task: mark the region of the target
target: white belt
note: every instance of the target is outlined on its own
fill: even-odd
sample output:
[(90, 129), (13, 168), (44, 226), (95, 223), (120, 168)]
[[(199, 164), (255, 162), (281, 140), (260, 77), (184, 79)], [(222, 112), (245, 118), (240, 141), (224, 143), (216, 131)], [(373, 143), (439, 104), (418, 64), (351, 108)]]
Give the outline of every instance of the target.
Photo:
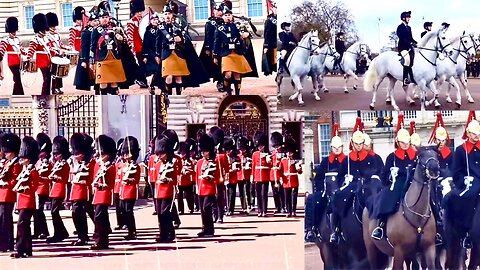
[(285, 173), (285, 176), (290, 176), (299, 175), (297, 173)]
[(256, 169), (270, 169), (270, 167), (266, 166), (257, 166)]
[(372, 174), (371, 179), (375, 179), (380, 180), (380, 177), (377, 175), (373, 175)]
[(275, 170), (279, 170), (281, 168), (277, 167), (273, 167), (270, 169)]
[(327, 177), (330, 176), (337, 176), (338, 174), (338, 172), (329, 172), (325, 173), (326, 178)]

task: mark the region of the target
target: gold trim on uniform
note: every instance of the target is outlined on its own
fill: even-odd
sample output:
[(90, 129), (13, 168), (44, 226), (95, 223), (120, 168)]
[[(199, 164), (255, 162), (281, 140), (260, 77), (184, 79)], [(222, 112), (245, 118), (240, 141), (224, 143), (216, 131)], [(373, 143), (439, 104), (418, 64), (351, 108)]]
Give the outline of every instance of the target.
[(241, 74), (243, 74), (251, 72), (252, 70), (249, 64), (245, 58), (245, 57), (234, 52), (231, 52), (229, 55), (222, 57), (221, 63), (222, 65), (222, 73), (227, 72), (233, 72)]

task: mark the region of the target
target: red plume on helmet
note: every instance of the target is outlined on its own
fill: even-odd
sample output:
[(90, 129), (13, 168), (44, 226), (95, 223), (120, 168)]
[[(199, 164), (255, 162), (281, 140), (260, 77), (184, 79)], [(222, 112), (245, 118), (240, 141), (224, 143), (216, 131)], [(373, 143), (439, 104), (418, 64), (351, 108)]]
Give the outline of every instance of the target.
[(467, 128), (469, 124), (472, 120), (477, 120), (476, 116), (475, 111), (469, 111), (469, 113), (465, 127), (464, 133), (462, 137), (462, 139), (466, 139), (468, 138), (467, 135)]
[(352, 137), (350, 141), (349, 149), (352, 150), (353, 150), (353, 141), (355, 138), (355, 132), (360, 131), (362, 134), (362, 138), (363, 136), (363, 132), (362, 121), (361, 117), (357, 117), (356, 120), (353, 130)]
[(413, 134), (416, 133), (416, 126), (415, 121), (412, 120), (410, 123), (410, 128), (409, 132), (411, 136)]
[(341, 134), (339, 129), (339, 125), (338, 123), (334, 123), (332, 129), (332, 133), (331, 137), (338, 136), (342, 135)]
[[(441, 127), (445, 129), (446, 131), (446, 128), (443, 120), (442, 113), (440, 112), (438, 112), (437, 115), (436, 123), (435, 124), (431, 135), (428, 142), (430, 144), (434, 142), (436, 136), (436, 132), (439, 127)], [(448, 132), (447, 133), (447, 144), (449, 143), (450, 139)]]
[(404, 128), (404, 116), (403, 114), (399, 114), (398, 117), (396, 130), (395, 134), (395, 138), (397, 135), (399, 130), (403, 128)]

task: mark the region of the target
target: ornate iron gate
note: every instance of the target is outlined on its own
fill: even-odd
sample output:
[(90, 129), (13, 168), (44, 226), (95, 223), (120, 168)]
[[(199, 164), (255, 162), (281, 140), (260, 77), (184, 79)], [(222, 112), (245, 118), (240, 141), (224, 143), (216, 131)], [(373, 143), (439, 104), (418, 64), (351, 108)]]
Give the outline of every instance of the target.
[(67, 96), (60, 95), (56, 96), (58, 106), (56, 107), (57, 112), (58, 134), (68, 139), (73, 133), (81, 132), (79, 133), (86, 133), (95, 138), (97, 135), (97, 128), (99, 125), (99, 117), (97, 116), (98, 106), (98, 97), (94, 95)]
[(152, 138), (156, 135), (159, 134), (167, 128), (167, 110), (164, 101), (164, 97), (161, 95), (150, 96), (150, 103), (152, 111), (149, 115), (150, 131), (150, 137), (148, 138)]
[(0, 109), (0, 131), (10, 133), (14, 133), (21, 137), (28, 136), (32, 136), (33, 130), (33, 124), (32, 113), (33, 115), (32, 107), (8, 107)]
[(221, 106), (218, 125), (223, 128), (227, 136), (232, 136), (241, 135), (252, 139), (257, 131), (268, 133), (268, 112), (265, 105), (261, 99), (260, 101), (254, 99), (252, 100), (244, 97), (244, 99), (233, 100), (225, 106)]

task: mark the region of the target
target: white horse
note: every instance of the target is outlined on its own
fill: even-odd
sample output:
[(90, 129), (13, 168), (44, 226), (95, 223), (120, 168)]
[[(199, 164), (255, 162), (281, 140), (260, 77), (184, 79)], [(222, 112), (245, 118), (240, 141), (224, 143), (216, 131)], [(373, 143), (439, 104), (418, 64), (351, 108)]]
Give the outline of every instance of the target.
[[(428, 32), (423, 38), (415, 50), (415, 60), (412, 69), (415, 81), (422, 91), (422, 110), (424, 110), (424, 106), (429, 104), (426, 101), (426, 90), (430, 88), (435, 94), (434, 98), (436, 107), (441, 106), (438, 102), (438, 93), (433, 82), (436, 75), (435, 65), (440, 55), (447, 53), (451, 55), (454, 50), (447, 50), (443, 44), (445, 41), (445, 27), (443, 26), (435, 31)], [(364, 83), (364, 90), (368, 92), (373, 91), (372, 101), (369, 107), (373, 110), (375, 106), (377, 91), (380, 84), (387, 76), (390, 82), (387, 90), (387, 97), (391, 97), (391, 103), (395, 110), (399, 110), (393, 94), (391, 93), (397, 80), (403, 81), (403, 67), (400, 61), (400, 57), (396, 51), (386, 51), (373, 59), (365, 76)], [(406, 94), (407, 102), (413, 105), (414, 101), (408, 93), (408, 86), (403, 87)]]
[(323, 78), (325, 65), (325, 61), (327, 56), (336, 54), (333, 45), (325, 42), (320, 45), (319, 53), (311, 56), (311, 63), (309, 75), (312, 80), (313, 89), (312, 93), (313, 93), (316, 100), (319, 101), (321, 100), (320, 95), (319, 97), (318, 92), (323, 83)]
[[(352, 89), (357, 90), (358, 76), (355, 74), (357, 65), (357, 60), (362, 59), (368, 59), (369, 54), (369, 50), (367, 45), (359, 41), (351, 45), (344, 53), (341, 61), (339, 65), (344, 72), (344, 77), (345, 81), (344, 88), (344, 92), (348, 93), (349, 91), (347, 86), (349, 77), (353, 77), (356, 81)], [(340, 72), (339, 68), (334, 68), (335, 56), (328, 55), (325, 60), (325, 64), (324, 75), (329, 71), (336, 71)], [(328, 89), (324, 85), (322, 80), (320, 84), (325, 92), (328, 92)]]
[(297, 99), (300, 106), (304, 106), (304, 102), (302, 97), (303, 83), (305, 78), (310, 71), (311, 67), (311, 55), (316, 54), (318, 55), (320, 48), (320, 44), (318, 36), (318, 31), (311, 30), (311, 31), (304, 35), (296, 48), (292, 52), (287, 60), (286, 64), (290, 73), (291, 79), (293, 83), (297, 90), (294, 94), (289, 97), (289, 101)]

